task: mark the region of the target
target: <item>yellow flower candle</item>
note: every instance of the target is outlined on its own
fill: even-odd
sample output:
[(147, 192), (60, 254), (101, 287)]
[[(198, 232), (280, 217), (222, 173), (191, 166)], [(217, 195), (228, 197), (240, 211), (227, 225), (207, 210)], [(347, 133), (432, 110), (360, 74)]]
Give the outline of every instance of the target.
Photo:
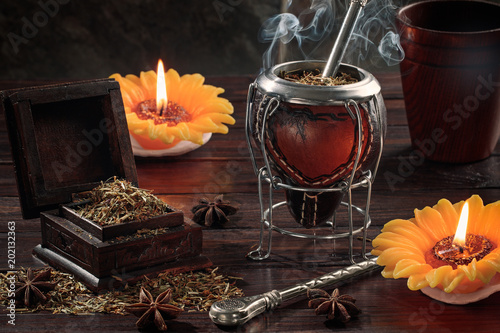
[[(415, 210), (415, 217), (408, 220), (398, 219), (388, 222), (383, 228), (381, 233), (374, 240), (372, 254), (378, 256), (377, 264), (385, 267), (381, 275), (387, 278), (408, 278), (408, 287), (412, 290), (422, 290), (427, 294), (446, 302), (466, 303), (477, 296), (470, 293), (478, 293), (489, 295), (481, 290), (490, 287), (491, 293), (498, 290), (500, 263), (500, 201), (484, 206), (481, 198), (475, 195), (465, 201), (454, 204), (445, 199), (440, 200), (435, 206)], [(449, 297), (440, 294), (432, 288), (454, 295)]]
[(199, 74), (184, 75), (181, 77), (175, 70), (169, 69), (165, 74), (160, 60), (158, 71), (159, 75), (153, 71), (141, 72), (139, 76), (130, 74), (123, 77), (119, 74), (109, 76), (119, 82), (129, 129), (131, 136), (139, 143), (142, 148), (150, 150), (164, 150), (176, 146), (179, 142), (188, 141), (196, 145), (204, 145), (204, 133), (228, 133), (228, 125), (234, 124), (235, 120), (231, 115), (233, 111), (233, 106), (228, 100), (217, 96), (225, 89), (204, 84), (204, 77)]

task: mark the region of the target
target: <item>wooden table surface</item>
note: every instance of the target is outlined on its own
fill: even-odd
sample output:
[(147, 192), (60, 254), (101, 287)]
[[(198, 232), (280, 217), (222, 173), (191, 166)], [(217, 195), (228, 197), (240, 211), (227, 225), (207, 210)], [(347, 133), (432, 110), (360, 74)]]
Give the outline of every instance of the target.
[[(239, 285), (248, 296), (286, 287), (314, 278), (342, 267), (342, 257), (346, 252), (346, 240), (306, 240), (274, 233), (271, 257), (262, 261), (253, 261), (245, 258), (247, 252), (258, 244), (260, 215), (256, 180), (245, 141), (244, 120), (247, 89), (254, 77), (242, 77), (208, 77), (206, 82), (227, 89), (223, 96), (234, 104), (236, 122), (227, 135), (216, 134), (204, 147), (179, 157), (152, 158), (135, 158), (140, 187), (152, 190), (168, 203), (184, 211), (189, 218), (193, 215), (189, 211), (199, 198), (223, 193), (227, 199), (240, 205), (240, 209), (223, 229), (203, 229), (203, 253), (225, 272), (243, 277)], [(385, 332), (492, 332), (500, 328), (500, 292), (484, 300), (465, 306), (446, 305), (431, 299), (420, 292), (410, 291), (406, 285), (406, 279), (395, 280), (383, 278), (379, 272), (371, 272), (337, 285), (342, 293), (354, 296), (362, 312), (358, 318), (346, 324), (331, 324), (308, 308), (305, 297), (299, 297), (283, 304), (272, 312), (257, 317), (241, 327), (221, 329), (212, 323), (207, 312), (184, 313), (175, 321), (168, 323), (171, 331), (217, 332), (222, 331), (250, 332), (347, 331)], [(370, 238), (375, 237), (385, 223), (394, 218), (411, 218), (414, 209), (432, 205), (442, 198), (455, 202), (466, 199), (473, 194), (479, 194), (486, 204), (500, 199), (500, 144), (490, 158), (476, 163), (456, 165), (413, 160), (400, 83), (399, 74), (377, 74), (388, 111), (388, 126), (386, 140), (378, 175), (373, 188), (371, 207), (372, 224), (368, 232)], [(40, 267), (44, 264), (32, 256), (32, 249), (41, 242), (40, 219), (22, 220), (9, 145), (6, 133), (4, 115), (0, 116), (0, 270), (7, 271), (7, 221), (16, 221), (16, 267)], [(15, 331), (60, 331), (135, 332), (136, 317), (100, 314), (80, 316), (58, 315), (41, 313), (17, 315)], [(291, 230), (300, 232), (306, 230), (291, 220), (287, 212), (279, 212), (274, 221)], [(43, 82), (0, 82), (0, 89), (35, 85)], [(0, 332), (13, 327), (6, 327), (7, 316), (1, 315)], [(365, 195), (354, 191), (354, 199)], [(361, 242), (355, 240), (356, 252)], [(339, 225), (345, 214), (340, 212)], [(281, 201), (282, 192), (275, 194)], [(400, 175), (395, 182), (393, 175)]]

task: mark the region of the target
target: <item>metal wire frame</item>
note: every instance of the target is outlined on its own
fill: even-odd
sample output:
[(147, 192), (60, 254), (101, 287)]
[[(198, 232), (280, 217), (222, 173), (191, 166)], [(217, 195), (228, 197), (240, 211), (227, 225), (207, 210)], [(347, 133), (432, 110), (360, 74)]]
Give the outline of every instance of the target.
[[(264, 160), (264, 166), (258, 169), (256, 158), (251, 139), (252, 135), (251, 123), (252, 119), (253, 99), (256, 87), (254, 83), (249, 86), (245, 124), (247, 144), (250, 152), (253, 167), (258, 179), (258, 191), (261, 217), (259, 243), (257, 249), (250, 251), (246, 256), (254, 260), (264, 260), (270, 256), (272, 248), (272, 232), (275, 231), (288, 236), (311, 239), (333, 239), (348, 238), (349, 242), (348, 258), (350, 262), (354, 264), (354, 236), (362, 233), (362, 244), (361, 255), (363, 260), (367, 260), (366, 253), (367, 230), (371, 223), (369, 212), (371, 197), (372, 185), (376, 175), (380, 161), (383, 148), (384, 138), (383, 129), (380, 130), (380, 149), (373, 172), (369, 171), (355, 181), (355, 174), (358, 167), (362, 149), (362, 117), (357, 102), (351, 99), (343, 101), (344, 106), (352, 119), (357, 121), (358, 148), (356, 157), (350, 177), (345, 181), (341, 182), (335, 186), (327, 188), (309, 188), (289, 185), (282, 182), (279, 176), (273, 175), (269, 160), (265, 150), (264, 131), (268, 117), (276, 111), (280, 104), (280, 97), (271, 97), (266, 106), (262, 118), (262, 129), (259, 137), (261, 154)], [(347, 202), (340, 203), (348, 209), (348, 232), (326, 235), (312, 235), (287, 230), (276, 226), (273, 222), (273, 211), (285, 205), (285, 201), (273, 204), (273, 192), (281, 189), (312, 192), (337, 192), (341, 191), (347, 194)], [(365, 209), (355, 206), (352, 201), (352, 189), (366, 188), (367, 192), (365, 205)], [(374, 100), (375, 113), (380, 127), (384, 124), (380, 110), (377, 95), (372, 95), (368, 100)], [(354, 230), (353, 210), (364, 216), (363, 226)], [(268, 203), (264, 202), (263, 184), (269, 184)], [(334, 232), (336, 218), (336, 212), (331, 223)], [(267, 246), (264, 246), (264, 237), (267, 229)], [(355, 113), (350, 107), (354, 108)]]

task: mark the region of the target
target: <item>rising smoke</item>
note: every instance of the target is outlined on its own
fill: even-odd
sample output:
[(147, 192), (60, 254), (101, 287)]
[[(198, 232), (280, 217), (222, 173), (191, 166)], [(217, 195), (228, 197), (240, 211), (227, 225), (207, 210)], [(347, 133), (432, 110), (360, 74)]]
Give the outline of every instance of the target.
[[(266, 69), (285, 61), (314, 59), (319, 60), (327, 60), (349, 4), (349, 0), (310, 0), (304, 10), (304, 1), (296, 0), (289, 0), (287, 12), (272, 17), (265, 21), (259, 33), (259, 41), (270, 44), (263, 56), (263, 68)], [(404, 57), (394, 19), (398, 8), (391, 0), (369, 0), (359, 17), (352, 36), (342, 62), (370, 69), (374, 67), (393, 66), (399, 63)], [(293, 11), (298, 11), (294, 7), (298, 2), (303, 7), (296, 15)]]
[[(271, 44), (263, 56), (263, 65), (264, 69), (271, 67), (275, 64), (283, 61), (290, 60), (309, 59), (310, 55), (322, 45), (326, 38), (331, 34), (334, 24), (334, 13), (331, 1), (327, 0), (312, 0), (309, 8), (305, 9), (297, 16), (292, 13), (285, 13), (274, 16), (264, 22), (259, 33), (259, 40), (262, 42), (270, 42)], [(288, 2), (289, 10), (293, 4), (292, 0)], [(291, 47), (284, 48), (293, 42)], [(277, 57), (281, 60), (277, 62)], [(298, 56), (294, 55), (298, 52)]]
[(397, 29), (395, 25), (395, 18), (398, 8), (394, 4), (392, 0), (373, 0), (368, 2), (359, 17), (350, 42), (350, 46), (347, 50), (343, 61), (359, 65), (363, 63), (369, 65), (380, 66), (379, 61), (382, 60), (389, 66), (397, 65), (403, 60), (404, 54), (399, 41), (399, 37)]

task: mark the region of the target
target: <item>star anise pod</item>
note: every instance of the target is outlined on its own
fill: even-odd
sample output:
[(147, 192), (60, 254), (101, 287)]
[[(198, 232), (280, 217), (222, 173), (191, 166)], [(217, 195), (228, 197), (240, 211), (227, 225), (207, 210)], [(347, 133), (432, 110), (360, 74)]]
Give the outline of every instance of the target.
[(228, 216), (236, 213), (238, 209), (237, 207), (230, 205), (229, 201), (223, 201), (223, 194), (217, 196), (211, 201), (206, 198), (199, 199), (199, 204), (193, 207), (191, 211), (194, 213), (193, 219), (196, 223), (207, 226), (210, 226), (218, 224), (220, 225), (224, 224), (229, 221)]
[(338, 289), (334, 290), (331, 295), (321, 289), (308, 289), (307, 295), (310, 300), (308, 304), (309, 308), (315, 308), (316, 315), (327, 315), (328, 320), (339, 320), (343, 322), (348, 322), (353, 317), (360, 313), (361, 311), (355, 304), (355, 299), (348, 295), (340, 295)]
[(24, 278), (18, 275), (19, 282), (16, 285), (15, 297), (20, 303), (25, 305), (26, 307), (30, 307), (35, 305), (39, 302), (43, 302), (47, 301), (47, 297), (42, 291), (49, 291), (55, 288), (55, 283), (50, 283), (51, 272), (50, 268), (46, 269), (39, 273), (35, 276), (31, 268), (28, 268), (26, 272), (26, 277)]
[(140, 296), (139, 294), (140, 303), (125, 306), (125, 310), (141, 318), (136, 322), (137, 328), (145, 328), (153, 323), (157, 329), (163, 331), (167, 330), (167, 326), (165, 320), (175, 319), (184, 310), (168, 303), (172, 300), (172, 291), (169, 289), (162, 293), (154, 300), (150, 292), (145, 289), (146, 288), (141, 287)]

